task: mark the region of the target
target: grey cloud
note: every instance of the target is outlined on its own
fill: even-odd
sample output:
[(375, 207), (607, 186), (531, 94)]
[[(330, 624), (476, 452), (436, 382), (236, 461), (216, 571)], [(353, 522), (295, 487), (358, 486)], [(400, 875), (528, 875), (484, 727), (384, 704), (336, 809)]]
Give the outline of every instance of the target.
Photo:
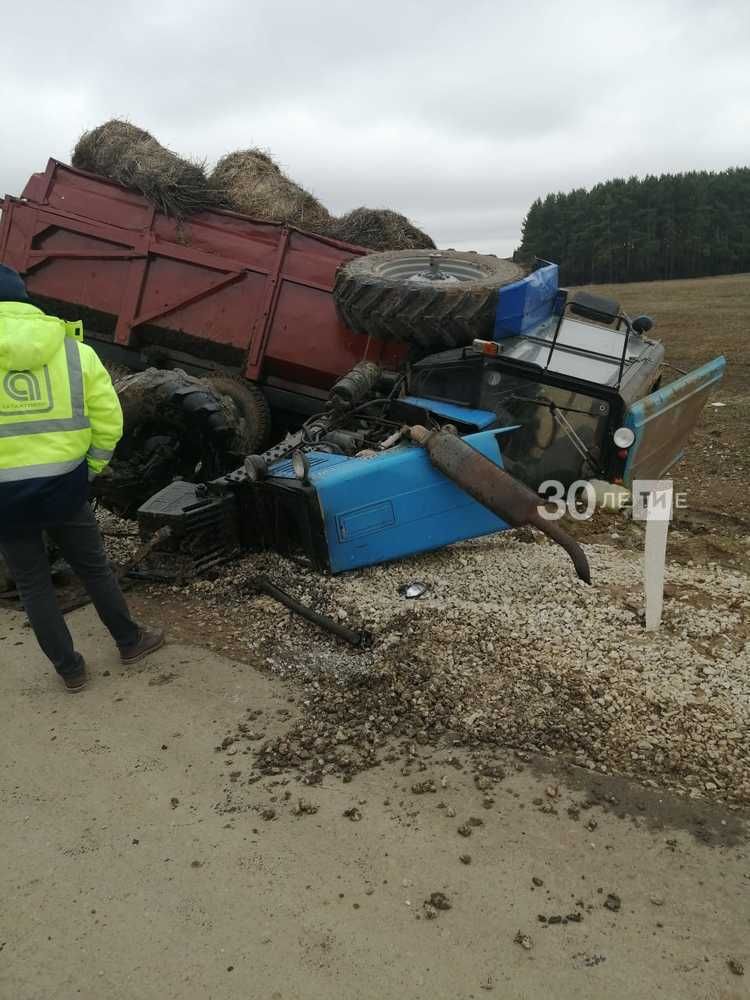
[(336, 212), (362, 204), (393, 207), (409, 214), (443, 244), (509, 253), (518, 242), (523, 216), (534, 197), (618, 176), (745, 164), (750, 123), (750, 7), (742, 0), (702, 4), (691, 0), (539, 2), (522, 6), (505, 2), (399, 2), (384, 0), (368, 5), (332, 0), (326, 3), (158, 0), (107, 5), (86, 0), (61, 4), (38, 0), (32, 10), (18, 6), (3, 11), (4, 52), (0, 76), (5, 109), (0, 124), (0, 187), (15, 194), (50, 155), (66, 160), (79, 132), (115, 115), (128, 117), (180, 152), (213, 160), (229, 149), (254, 144), (271, 149), (292, 176), (316, 192)]

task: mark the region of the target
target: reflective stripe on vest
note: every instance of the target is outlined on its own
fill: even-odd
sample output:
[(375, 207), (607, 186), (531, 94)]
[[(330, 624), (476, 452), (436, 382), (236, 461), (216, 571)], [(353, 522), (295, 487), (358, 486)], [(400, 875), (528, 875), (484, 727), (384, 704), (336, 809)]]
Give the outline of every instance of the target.
[(86, 457), (93, 460), (103, 461), (108, 462), (113, 457), (114, 451), (91, 446), (88, 451)]
[[(84, 396), (83, 377), (77, 341), (67, 337), (64, 342), (71, 402), (71, 418), (45, 419), (34, 420), (31, 416), (20, 422), (0, 425), (0, 437), (15, 437), (52, 432), (80, 430), (90, 427), (90, 421), (84, 412)], [(48, 473), (37, 473), (42, 476)]]
[(5, 469), (0, 469), (0, 482), (17, 482), (37, 478), (59, 476), (71, 472), (84, 462), (84, 457), (62, 462), (48, 463)]

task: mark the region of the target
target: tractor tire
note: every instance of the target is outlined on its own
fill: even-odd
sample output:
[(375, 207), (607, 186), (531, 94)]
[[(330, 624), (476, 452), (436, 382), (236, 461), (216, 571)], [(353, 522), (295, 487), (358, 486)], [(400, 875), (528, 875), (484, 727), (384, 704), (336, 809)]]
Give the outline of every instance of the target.
[(261, 389), (253, 383), (222, 373), (218, 373), (207, 377), (206, 382), (223, 397), (227, 397), (235, 409), (238, 417), (240, 430), (246, 445), (246, 454), (257, 454), (266, 449), (271, 430), (271, 417), (269, 405)]
[(353, 259), (339, 268), (333, 293), (340, 316), (353, 331), (370, 336), (406, 342), (425, 353), (469, 345), (475, 338), (491, 340), (500, 288), (522, 278), (527, 272), (513, 261), (476, 253), (450, 250), (444, 251), (406, 250), (377, 253)]
[(106, 508), (123, 517), (134, 518), (140, 505), (176, 478), (197, 482), (208, 481), (236, 468), (248, 450), (248, 444), (236, 406), (204, 380), (187, 375), (182, 370), (161, 370), (150, 368), (145, 371), (126, 375), (114, 383), (123, 412), (124, 432), (109, 468), (94, 482), (94, 494)]

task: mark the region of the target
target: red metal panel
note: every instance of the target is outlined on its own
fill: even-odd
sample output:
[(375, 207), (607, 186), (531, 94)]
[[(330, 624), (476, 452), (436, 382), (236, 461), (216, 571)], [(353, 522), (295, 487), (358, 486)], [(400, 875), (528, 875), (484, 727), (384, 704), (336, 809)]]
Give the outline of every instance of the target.
[(156, 214), (154, 206), (142, 196), (102, 177), (72, 168), (50, 158), (44, 174), (34, 174), (24, 189), (22, 197), (37, 204), (47, 206), (69, 217), (74, 216), (129, 230), (149, 230)]
[(245, 354), (245, 374), (257, 380), (267, 374), (325, 388), (365, 356), (395, 365), (404, 357), (404, 349), (355, 335), (338, 318), (331, 293), (339, 265), (366, 250), (232, 212), (203, 212), (181, 222), (158, 213), (145, 198), (114, 183), (50, 159), (45, 173), (33, 175), (23, 192), (27, 201), (5, 199), (0, 237), (0, 259), (24, 273), (31, 293), (112, 315), (118, 344), (148, 343), (153, 329), (186, 334), (188, 350), (198, 343), (202, 354), (211, 357), (211, 345)]
[(152, 231), (155, 246), (166, 244), (173, 248), (179, 247), (192, 256), (200, 253), (207, 263), (211, 255), (217, 256), (223, 260), (230, 259), (240, 266), (266, 271), (271, 270), (281, 236), (282, 227), (276, 223), (259, 222), (230, 213), (206, 212), (193, 216), (182, 223), (157, 213)]
[[(265, 277), (249, 272), (227, 272), (208, 271), (163, 257), (151, 260), (146, 276), (137, 323), (145, 323), (171, 330), (183, 331), (191, 337), (230, 347), (244, 353), (250, 346), (254, 321), (262, 299)], [(177, 302), (171, 298), (176, 293), (180, 294)]]
[[(145, 256), (144, 237), (103, 228), (80, 220), (68, 220), (64, 217), (22, 202), (13, 202), (13, 223), (10, 234), (17, 244), (15, 252), (6, 251), (3, 259), (24, 273), (29, 291), (42, 296), (89, 307), (117, 317), (122, 309), (123, 274), (133, 256)], [(104, 239), (105, 232), (114, 238)]]
[(363, 335), (354, 333), (343, 324), (336, 313), (334, 302), (330, 293), (310, 288), (290, 282), (282, 282), (280, 286), (275, 310), (273, 314), (264, 359), (264, 373), (326, 389), (340, 375), (351, 369), (356, 363), (364, 359), (368, 341)]
[(260, 309), (253, 327), (252, 344), (247, 354), (245, 374), (249, 379), (256, 380), (260, 378), (263, 365), (265, 351), (272, 325), (278, 299), (280, 275), (289, 241), (289, 230), (284, 227), (279, 241), (273, 263), (273, 268), (269, 271)]
[(11, 221), (13, 210), (13, 202), (7, 197), (3, 202), (0, 211), (0, 261), (5, 260), (8, 255), (8, 244), (11, 228)]
[(25, 270), (31, 239), (35, 209), (26, 207), (12, 199), (6, 198), (3, 204), (3, 240), (0, 249), (0, 261), (21, 272)]
[(115, 343), (122, 346), (129, 346), (132, 338), (133, 319), (138, 309), (141, 299), (142, 290), (148, 267), (148, 258), (144, 257), (137, 260), (133, 260), (128, 267), (124, 285), (123, 298), (118, 312), (114, 336)]
[(33, 209), (31, 240), (27, 250), (27, 269), (33, 268), (47, 259), (98, 259), (102, 258), (126, 260), (147, 255), (149, 244), (148, 234), (133, 234), (100, 226), (83, 220), (72, 220), (44, 209)]

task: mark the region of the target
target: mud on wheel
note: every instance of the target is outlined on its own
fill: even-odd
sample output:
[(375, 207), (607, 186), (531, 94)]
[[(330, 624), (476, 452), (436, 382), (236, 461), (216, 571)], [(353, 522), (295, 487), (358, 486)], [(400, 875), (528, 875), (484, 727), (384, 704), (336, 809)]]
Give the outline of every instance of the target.
[(243, 439), (245, 449), (244, 454), (258, 454), (266, 448), (271, 430), (271, 417), (269, 405), (261, 389), (249, 382), (222, 372), (218, 372), (205, 379), (215, 391), (230, 402), (239, 421), (238, 429)]
[(151, 368), (143, 372), (126, 375), (114, 384), (123, 410), (124, 432), (108, 471), (96, 480), (95, 491), (104, 506), (122, 516), (133, 517), (142, 503), (177, 477), (195, 481), (207, 481), (235, 468), (253, 446), (253, 436), (233, 401), (220, 387), (214, 388), (208, 381), (192, 377), (179, 370), (164, 371)]
[(357, 332), (381, 338), (405, 341), (426, 352), (467, 345), (475, 338), (491, 339), (500, 288), (524, 277), (527, 271), (511, 261), (490, 255), (451, 250), (435, 251), (406, 250), (377, 253), (353, 259), (342, 266), (337, 273), (334, 296), (340, 314), (346, 324)]

